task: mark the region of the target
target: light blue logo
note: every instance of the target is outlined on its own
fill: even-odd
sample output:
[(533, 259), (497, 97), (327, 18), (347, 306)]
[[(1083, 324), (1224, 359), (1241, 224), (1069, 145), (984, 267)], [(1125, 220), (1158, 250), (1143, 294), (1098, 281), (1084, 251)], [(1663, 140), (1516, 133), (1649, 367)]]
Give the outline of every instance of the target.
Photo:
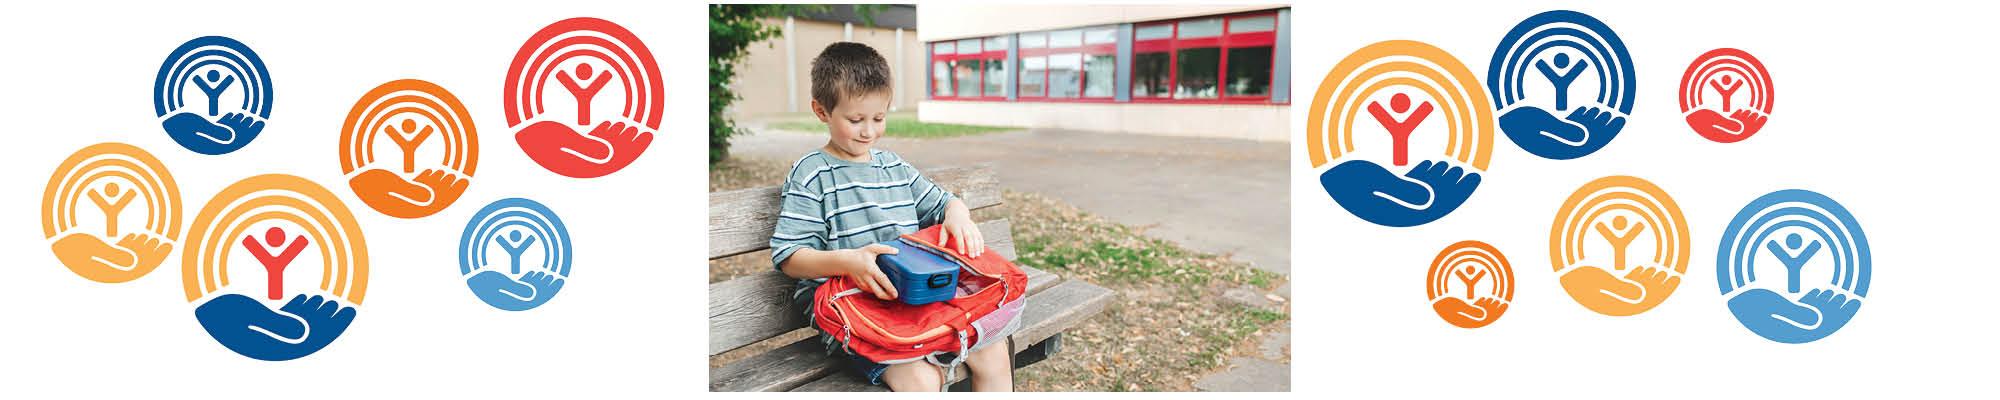
[[(1747, 329), (1769, 340), (1785, 343), (1808, 343), (1830, 335), (1848, 323), (1861, 306), (1871, 280), (1870, 250), (1865, 234), (1847, 210), (1832, 199), (1812, 191), (1792, 189), (1768, 193), (1749, 204), (1732, 219), (1720, 243), (1717, 259), (1717, 281), (1731, 312)], [(1780, 268), (1757, 269), (1760, 254), (1767, 254)], [(1831, 268), (1806, 268), (1815, 265)]]
[[(1604, 147), (1622, 130), (1633, 106), (1634, 67), (1626, 47), (1616, 34), (1602, 22), (1588, 15), (1572, 11), (1556, 10), (1535, 15), (1519, 23), (1501, 40), (1492, 57), (1486, 82), (1498, 113), (1500, 129), (1522, 149), (1543, 158), (1563, 160), (1586, 156)], [(1527, 83), (1529, 75), (1537, 77), (1535, 85)], [(1572, 97), (1578, 93), (1591, 94), (1583, 97)]]
[(569, 277), (573, 250), (567, 230), (557, 215), (541, 203), (521, 198), (509, 198), (496, 201), (481, 209), (469, 222), (463, 233), (459, 251), (461, 272), (472, 292), (489, 305), (506, 311), (521, 311), (535, 308), (547, 302), (557, 294)]
[(256, 138), (264, 128), (272, 109), (272, 87), (269, 72), (256, 53), (239, 41), (223, 36), (205, 36), (188, 41), (171, 53), (162, 64), (155, 82), (153, 102), (157, 116), (167, 134), (183, 147), (200, 154), (213, 155), (226, 154), (240, 149)]

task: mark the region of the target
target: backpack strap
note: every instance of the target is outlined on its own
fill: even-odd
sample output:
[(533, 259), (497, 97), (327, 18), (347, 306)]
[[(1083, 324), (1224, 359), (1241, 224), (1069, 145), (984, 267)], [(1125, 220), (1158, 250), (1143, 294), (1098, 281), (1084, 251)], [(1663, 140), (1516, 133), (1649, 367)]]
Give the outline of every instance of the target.
[(964, 363), (969, 356), (969, 343), (966, 331), (962, 329), (957, 331), (956, 337), (959, 344), (959, 348), (954, 358), (948, 362), (941, 362), (936, 358), (938, 354), (944, 354), (944, 352), (934, 352), (924, 357), (926, 361), (944, 369), (945, 373), (939, 391), (943, 392), (948, 391), (951, 383), (956, 377), (956, 368)]

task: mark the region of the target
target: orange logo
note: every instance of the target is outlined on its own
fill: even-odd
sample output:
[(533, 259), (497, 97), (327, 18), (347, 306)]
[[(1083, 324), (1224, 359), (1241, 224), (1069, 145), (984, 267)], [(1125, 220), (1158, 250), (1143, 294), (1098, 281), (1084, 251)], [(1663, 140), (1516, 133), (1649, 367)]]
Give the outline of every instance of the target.
[[(80, 276), (97, 282), (116, 283), (130, 281), (145, 275), (160, 265), (171, 251), (180, 229), (181, 199), (175, 182), (164, 166), (153, 156), (142, 149), (122, 143), (101, 143), (79, 150), (64, 161), (51, 176), (43, 195), (42, 224), (45, 237), (53, 240), (51, 248), (60, 262)], [(120, 218), (135, 201), (141, 205), (142, 220)], [(82, 214), (76, 209), (86, 201), (95, 206)], [(132, 230), (130, 222), (143, 222), (142, 229)], [(83, 218), (98, 220), (86, 225)]]
[[(1551, 228), (1550, 259), (1566, 292), (1580, 304), (1597, 313), (1614, 316), (1627, 316), (1642, 313), (1660, 304), (1677, 288), (1688, 262), (1688, 227), (1678, 206), (1662, 189), (1643, 179), (1627, 176), (1609, 176), (1589, 182), (1566, 199)], [(1609, 250), (1586, 253), (1586, 249)]]
[(1488, 244), (1468, 239), (1448, 246), (1434, 260), (1427, 275), (1427, 293), (1434, 311), (1448, 323), (1463, 328), (1478, 328), (1491, 324), (1505, 312), (1511, 303), (1514, 280), (1510, 266), (1503, 254)]
[[(399, 218), (417, 218), (432, 215), (453, 203), (464, 191), (475, 171), (478, 159), (477, 135), (468, 111), (454, 95), (433, 83), (412, 78), (385, 83), (373, 89), (356, 102), (343, 125), (340, 141), (341, 167), (357, 197), (376, 211)], [(375, 154), (377, 137), (387, 137), (400, 158), (400, 165), (379, 166)], [(425, 142), (432, 136), (439, 137), (438, 144), (425, 151)]]

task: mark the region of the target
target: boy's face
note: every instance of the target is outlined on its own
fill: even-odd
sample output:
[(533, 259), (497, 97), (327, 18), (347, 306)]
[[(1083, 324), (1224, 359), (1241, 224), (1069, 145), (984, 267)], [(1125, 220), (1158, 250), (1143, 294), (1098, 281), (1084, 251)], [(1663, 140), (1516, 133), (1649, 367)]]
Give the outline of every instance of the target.
[(817, 101), (813, 102), (812, 107), (819, 120), (827, 125), (831, 137), (828, 145), (847, 158), (863, 157), (868, 154), (874, 142), (884, 134), (890, 94), (885, 91), (847, 97), (831, 110), (827, 109)]

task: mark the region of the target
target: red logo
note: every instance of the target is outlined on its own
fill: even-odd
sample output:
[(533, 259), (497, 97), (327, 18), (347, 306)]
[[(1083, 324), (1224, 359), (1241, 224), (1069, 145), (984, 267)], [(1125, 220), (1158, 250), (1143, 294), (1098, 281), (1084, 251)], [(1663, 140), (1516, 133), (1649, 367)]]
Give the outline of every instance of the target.
[(609, 21), (593, 18), (573, 18), (556, 22), (535, 33), (518, 51), (510, 66), (504, 90), (506, 118), (525, 154), (545, 168), (561, 175), (578, 178), (595, 178), (615, 172), (635, 161), (649, 145), (662, 120), (664, 91), (658, 67), (650, 51), (630, 31)]
[(1722, 48), (1709, 51), (1696, 59), (1685, 72), (1681, 82), (1679, 101), (1685, 119), (1698, 134), (1714, 142), (1731, 143), (1746, 139), (1762, 128), (1772, 111), (1773, 95), (1772, 80), (1760, 61), (1746, 52), (1731, 48)]

